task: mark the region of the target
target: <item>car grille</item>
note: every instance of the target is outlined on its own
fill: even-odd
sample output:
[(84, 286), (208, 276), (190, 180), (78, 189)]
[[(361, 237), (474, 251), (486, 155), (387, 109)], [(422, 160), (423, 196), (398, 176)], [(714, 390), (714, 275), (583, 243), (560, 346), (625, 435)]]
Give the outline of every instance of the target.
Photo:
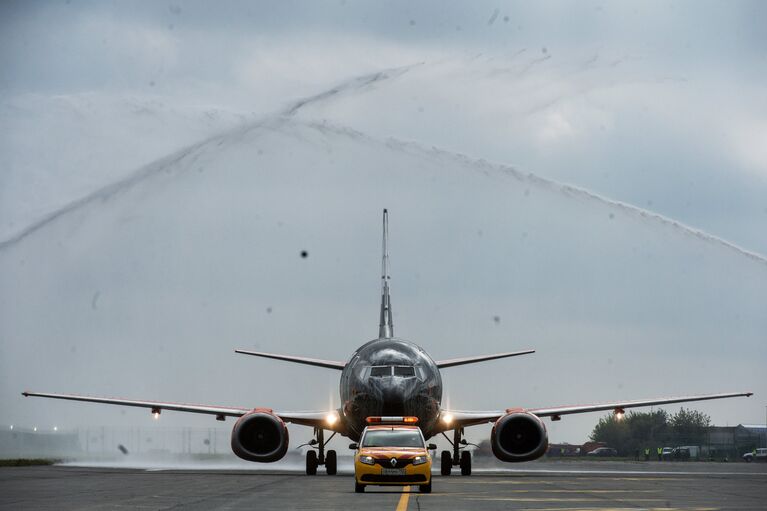
[(397, 458), (397, 464), (393, 466), (391, 463), (391, 458), (383, 458), (375, 460), (375, 464), (380, 465), (387, 468), (401, 468), (406, 466), (412, 464), (414, 458), (407, 459)]
[(365, 482), (407, 482), (411, 483), (422, 482), (426, 482), (426, 476), (422, 474), (396, 475), (388, 476), (390, 475), (372, 474), (362, 474), (361, 480)]

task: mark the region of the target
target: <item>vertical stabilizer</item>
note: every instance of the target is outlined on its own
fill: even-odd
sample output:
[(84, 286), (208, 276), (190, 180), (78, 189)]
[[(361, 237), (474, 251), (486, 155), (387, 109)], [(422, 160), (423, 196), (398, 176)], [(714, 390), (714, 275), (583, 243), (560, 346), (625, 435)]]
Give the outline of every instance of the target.
[(380, 315), (379, 334), (379, 338), (393, 338), (393, 326), (391, 304), (389, 290), (389, 265), (388, 242), (388, 213), (385, 208), (383, 211), (383, 230), (382, 253), (382, 298)]

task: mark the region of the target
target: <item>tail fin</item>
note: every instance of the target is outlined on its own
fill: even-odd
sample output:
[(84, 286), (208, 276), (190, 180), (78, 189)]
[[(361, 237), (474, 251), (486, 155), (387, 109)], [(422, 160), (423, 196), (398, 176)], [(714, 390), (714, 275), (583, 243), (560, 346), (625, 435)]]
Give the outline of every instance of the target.
[(386, 339), (393, 337), (393, 326), (391, 304), (389, 292), (389, 266), (388, 243), (388, 212), (384, 208), (383, 213), (382, 270), (382, 298), (380, 315), (379, 334), (379, 338)]

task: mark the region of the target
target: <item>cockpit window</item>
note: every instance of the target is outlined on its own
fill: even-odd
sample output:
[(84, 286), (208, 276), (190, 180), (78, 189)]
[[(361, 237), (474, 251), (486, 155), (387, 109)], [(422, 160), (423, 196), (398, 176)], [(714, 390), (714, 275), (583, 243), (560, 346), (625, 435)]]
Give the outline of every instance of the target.
[(394, 375), (402, 377), (415, 377), (415, 368), (411, 366), (394, 366)]
[(372, 366), (370, 372), (370, 377), (380, 377), (391, 376), (391, 372), (392, 366)]
[(415, 367), (411, 366), (371, 366), (369, 376), (372, 377), (386, 377), (390, 376), (403, 377), (416, 377)]

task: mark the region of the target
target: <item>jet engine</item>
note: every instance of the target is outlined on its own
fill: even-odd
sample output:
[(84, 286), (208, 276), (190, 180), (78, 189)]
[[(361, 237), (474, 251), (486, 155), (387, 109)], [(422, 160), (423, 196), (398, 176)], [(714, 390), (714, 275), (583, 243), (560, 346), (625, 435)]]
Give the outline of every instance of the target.
[(248, 461), (261, 462), (273, 462), (282, 458), (287, 452), (289, 441), (288, 430), (283, 421), (268, 410), (255, 410), (239, 418), (234, 426), (231, 439), (231, 446), (234, 453), (239, 457)]
[(508, 413), (497, 420), (493, 427), (491, 434), (491, 445), (494, 455), (499, 459), (506, 462), (522, 462), (536, 459), (540, 457), (546, 452), (548, 445), (547, 431), (543, 423), (536, 415), (522, 411)]

